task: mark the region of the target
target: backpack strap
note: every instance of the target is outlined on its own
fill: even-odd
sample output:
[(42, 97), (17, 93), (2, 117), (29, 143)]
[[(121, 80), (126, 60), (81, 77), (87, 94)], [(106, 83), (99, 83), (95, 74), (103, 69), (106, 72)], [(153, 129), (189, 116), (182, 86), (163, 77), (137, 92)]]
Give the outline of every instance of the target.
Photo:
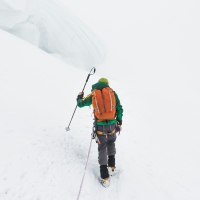
[(94, 92), (93, 90), (92, 94), (94, 97), (95, 102), (96, 104), (96, 108), (94, 108), (94, 112), (97, 111), (100, 113), (100, 112), (97, 101), (96, 96), (95, 90)]

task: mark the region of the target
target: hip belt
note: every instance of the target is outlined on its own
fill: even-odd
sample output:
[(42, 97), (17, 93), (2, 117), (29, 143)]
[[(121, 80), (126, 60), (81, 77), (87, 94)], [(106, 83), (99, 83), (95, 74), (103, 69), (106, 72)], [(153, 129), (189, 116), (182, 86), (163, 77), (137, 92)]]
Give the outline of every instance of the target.
[(102, 131), (97, 131), (97, 134), (102, 135), (111, 135), (115, 133), (116, 133), (116, 128), (114, 128), (111, 132), (105, 133)]

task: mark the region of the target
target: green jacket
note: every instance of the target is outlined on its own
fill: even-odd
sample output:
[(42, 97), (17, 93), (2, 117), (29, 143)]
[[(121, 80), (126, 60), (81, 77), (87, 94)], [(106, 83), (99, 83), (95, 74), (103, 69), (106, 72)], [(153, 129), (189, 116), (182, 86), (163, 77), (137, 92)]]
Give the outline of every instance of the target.
[[(117, 94), (115, 93), (117, 92), (114, 92), (116, 101), (116, 119), (112, 120), (106, 121), (97, 122), (98, 125), (105, 125), (112, 124), (116, 123), (117, 120), (122, 120), (123, 113), (123, 109)], [(82, 99), (77, 99), (77, 106), (81, 108), (85, 106), (90, 106), (92, 103), (92, 93), (89, 94), (89, 95)], [(102, 89), (106, 87), (110, 87), (109, 86), (107, 83), (101, 82), (97, 82), (96, 84), (92, 85), (92, 90), (90, 91), (93, 91), (95, 89)]]

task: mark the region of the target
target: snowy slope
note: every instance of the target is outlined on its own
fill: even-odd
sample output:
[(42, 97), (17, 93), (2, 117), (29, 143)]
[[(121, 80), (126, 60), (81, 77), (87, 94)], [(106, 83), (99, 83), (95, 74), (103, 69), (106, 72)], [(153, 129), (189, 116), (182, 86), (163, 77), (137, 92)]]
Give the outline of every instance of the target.
[(99, 40), (91, 30), (80, 20), (76, 17), (62, 5), (58, 4), (55, 0), (18, 0), (17, 2), (12, 0), (1, 0), (0, 5), (0, 28), (9, 32), (25, 40), (64, 61), (71, 65), (88, 70), (93, 67), (96, 67), (103, 63), (105, 59), (105, 49)]
[[(82, 88), (88, 73), (72, 67), (54, 58), (37, 48), (3, 31), (0, 31), (0, 53), (1, 57), (0, 62), (0, 154), (0, 200), (7, 200), (53, 200), (76, 199), (83, 174), (90, 141), (90, 136), (92, 124), (92, 109), (86, 108), (78, 109), (72, 122), (70, 132), (65, 131), (76, 104), (75, 99), (77, 94)], [(98, 182), (99, 168), (97, 160), (97, 146), (93, 140), (90, 157), (80, 199), (114, 199), (142, 200), (146, 199), (159, 200), (179, 199), (184, 200), (200, 200), (200, 175), (199, 171), (200, 165), (199, 129), (200, 111), (199, 103), (179, 103), (162, 99), (157, 95), (149, 94), (144, 91), (138, 92), (131, 88), (110, 80), (110, 85), (115, 88), (124, 107), (123, 130), (117, 140), (117, 167), (123, 172), (112, 179), (110, 188), (104, 189)], [(97, 81), (99, 77), (93, 74), (89, 80), (85, 93), (89, 93), (91, 84)]]

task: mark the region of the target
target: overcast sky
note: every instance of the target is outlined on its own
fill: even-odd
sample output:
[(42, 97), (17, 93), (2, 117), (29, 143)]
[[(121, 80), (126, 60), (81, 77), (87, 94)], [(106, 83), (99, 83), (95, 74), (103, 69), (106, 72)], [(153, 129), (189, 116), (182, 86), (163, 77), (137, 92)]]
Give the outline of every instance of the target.
[[(69, 3), (64, 0), (57, 0), (64, 4), (71, 12), (85, 23), (101, 40), (104, 44), (107, 50), (107, 57), (106, 61), (102, 66), (98, 67), (98, 72), (105, 76), (125, 80), (130, 80), (133, 86), (138, 84), (137, 88), (144, 89), (146, 88), (156, 93), (163, 89), (167, 93), (180, 93), (180, 98), (182, 93), (194, 94), (200, 90), (199, 78), (199, 70), (200, 62), (199, 58), (200, 52), (200, 30), (199, 26), (200, 22), (200, 2), (196, 0), (146, 0), (138, 1), (126, 0), (122, 1), (106, 0), (97, 1), (87, 0), (74, 0)], [(148, 80), (150, 85), (143, 85), (144, 80)]]

